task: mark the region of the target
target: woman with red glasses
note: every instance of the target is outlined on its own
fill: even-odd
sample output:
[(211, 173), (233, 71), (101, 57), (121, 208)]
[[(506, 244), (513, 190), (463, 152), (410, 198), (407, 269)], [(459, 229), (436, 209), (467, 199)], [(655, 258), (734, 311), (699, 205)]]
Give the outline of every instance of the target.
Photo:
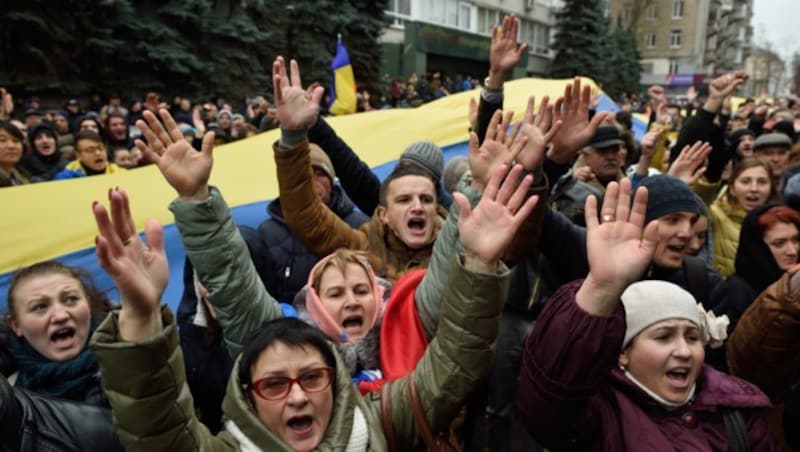
[[(296, 319), (271, 320), (246, 341), (232, 373), (223, 405), (226, 429), (215, 438), (197, 419), (187, 385), (174, 318), (168, 309), (158, 307), (169, 276), (161, 226), (154, 219), (145, 224), (146, 246), (138, 237), (124, 191), (111, 192), (112, 222), (102, 204), (92, 206), (100, 233), (96, 240), (99, 264), (114, 278), (122, 296), (122, 309), (109, 316), (92, 339), (93, 350), (101, 366), (104, 387), (115, 415), (117, 432), (127, 450), (148, 450), (168, 448), (175, 450), (387, 450), (387, 444), (403, 451), (432, 445), (432, 433), (445, 431), (491, 363), (509, 271), (498, 259), (520, 225), (532, 212), (536, 198), (525, 199), (530, 180), (517, 186), (518, 177), (506, 177), (506, 166), (496, 167), (478, 205), (472, 210), (465, 196), (457, 193), (455, 201), (459, 209), (459, 238), (464, 251), (453, 263), (440, 309), (438, 330), (418, 364), (407, 376), (384, 384), (380, 393), (362, 397), (352, 383), (351, 376), (335, 345), (313, 326)], [(179, 137), (160, 157), (159, 166), (175, 161), (183, 168), (209, 164), (212, 135), (204, 137), (204, 150), (199, 153)]]

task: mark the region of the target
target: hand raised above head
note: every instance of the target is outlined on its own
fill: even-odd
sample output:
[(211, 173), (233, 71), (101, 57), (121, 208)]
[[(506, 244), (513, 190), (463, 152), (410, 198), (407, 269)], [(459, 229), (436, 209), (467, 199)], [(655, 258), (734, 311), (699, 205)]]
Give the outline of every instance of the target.
[(283, 130), (307, 130), (315, 123), (319, 110), (319, 104), (324, 91), (322, 87), (315, 83), (310, 86), (305, 91), (302, 87), (301, 77), (299, 67), (295, 60), (290, 60), (291, 72), (291, 78), (287, 73), (283, 56), (278, 56), (273, 64), (273, 83), (275, 103), (277, 110), (277, 115)]
[(532, 212), (538, 200), (537, 196), (526, 197), (534, 178), (527, 174), (520, 183), (520, 176), (523, 170), (522, 165), (517, 165), (506, 175), (507, 165), (502, 164), (494, 167), (490, 178), (479, 203), (474, 209), (470, 209), (468, 199), (461, 193), (454, 193), (454, 200), (459, 210), (458, 226), (460, 239), (466, 252), (491, 265), (495, 264), (511, 242), (514, 235), (522, 223)]
[(163, 230), (158, 221), (152, 219), (147, 222), (145, 228), (146, 244), (142, 241), (137, 233), (130, 209), (128, 197), (124, 189), (109, 190), (109, 199), (111, 207), (111, 219), (102, 204), (95, 202), (92, 207), (99, 233), (96, 239), (96, 253), (100, 266), (111, 276), (119, 290), (122, 298), (122, 311), (120, 315), (120, 335), (126, 340), (139, 340), (153, 335), (161, 329), (159, 304), (169, 278), (169, 269), (166, 255), (163, 246)]
[(519, 34), (519, 19), (511, 14), (503, 18), (502, 25), (493, 29), (490, 50), (490, 73), (505, 77), (509, 74), (518, 63), (527, 48), (527, 44), (517, 45), (517, 38)]
[(203, 137), (201, 151), (197, 152), (184, 137), (174, 120), (167, 110), (161, 109), (159, 113), (164, 123), (163, 127), (152, 112), (146, 110), (143, 114), (144, 120), (139, 120), (136, 124), (143, 133), (146, 141), (137, 139), (135, 144), (150, 160), (155, 162), (165, 179), (178, 193), (182, 199), (191, 200), (206, 200), (208, 196), (208, 182), (213, 164), (214, 133), (208, 133)]
[(701, 141), (697, 141), (691, 146), (687, 145), (683, 148), (678, 156), (669, 169), (668, 174), (678, 178), (682, 180), (690, 186), (696, 182), (706, 172), (706, 161), (712, 150), (710, 143)]
[(600, 316), (608, 316), (613, 313), (625, 288), (642, 276), (652, 260), (658, 240), (658, 221), (653, 221), (645, 227), (644, 223), (647, 206), (647, 188), (641, 187), (637, 190), (632, 207), (630, 202), (631, 194), (631, 183), (629, 179), (623, 179), (619, 184), (612, 182), (607, 186), (599, 221), (597, 210), (597, 200), (593, 195), (588, 197), (585, 206), (585, 216), (587, 227), (587, 253), (590, 270), (576, 296), (576, 302), (588, 313)]
[(709, 86), (709, 97), (717, 97), (721, 99), (727, 96), (747, 80), (748, 74), (743, 70), (735, 70), (727, 73), (712, 80)]
[(497, 110), (492, 117), (488, 126), (486, 136), (482, 144), (478, 144), (478, 137), (474, 132), (470, 133), (469, 150), (469, 164), (472, 177), (472, 185), (478, 190), (482, 191), (486, 185), (494, 167), (503, 164), (508, 164), (515, 159), (527, 142), (528, 137), (519, 133), (520, 125), (517, 125), (509, 134), (507, 131), (511, 123), (513, 112), (506, 112), (504, 117), (501, 111)]
[(550, 159), (559, 164), (568, 164), (581, 149), (589, 143), (596, 130), (607, 117), (607, 113), (598, 111), (590, 121), (589, 119), (589, 107), (591, 100), (591, 88), (588, 84), (581, 89), (581, 81), (579, 77), (575, 77), (572, 83), (565, 86), (564, 96), (556, 100), (554, 111), (554, 119), (562, 123), (559, 131), (552, 138), (552, 146), (547, 154)]
[(517, 162), (521, 163), (526, 170), (533, 171), (539, 167), (544, 157), (547, 147), (562, 125), (561, 120), (553, 121), (553, 106), (549, 105), (549, 96), (544, 96), (540, 104), (538, 113), (534, 113), (535, 97), (531, 96), (529, 99), (523, 124), (520, 133), (527, 138), (527, 142), (520, 152), (516, 159)]

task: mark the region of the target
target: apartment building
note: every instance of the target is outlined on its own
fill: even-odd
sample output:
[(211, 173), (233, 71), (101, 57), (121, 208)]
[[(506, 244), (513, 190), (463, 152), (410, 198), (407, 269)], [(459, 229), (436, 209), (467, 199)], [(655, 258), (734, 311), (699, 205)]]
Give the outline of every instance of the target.
[(612, 23), (634, 30), (637, 40), (637, 46), (642, 59), (642, 85), (664, 84), (671, 90), (676, 92), (690, 85), (704, 85), (715, 74), (735, 68), (742, 68), (749, 53), (753, 33), (751, 23), (753, 0), (610, 0), (608, 6), (609, 13)]
[(560, 0), (391, 0), (387, 14), (393, 21), (381, 37), (384, 48), (382, 66), (384, 74), (408, 76), (412, 73), (421, 74), (438, 71), (446, 73), (468, 74), (481, 78), (487, 73), (491, 31), (493, 27), (501, 22), (504, 15), (512, 13), (521, 19), (520, 40), (528, 44), (528, 51), (513, 76), (542, 76), (547, 75), (554, 53), (549, 49), (555, 23), (555, 10), (562, 4)]

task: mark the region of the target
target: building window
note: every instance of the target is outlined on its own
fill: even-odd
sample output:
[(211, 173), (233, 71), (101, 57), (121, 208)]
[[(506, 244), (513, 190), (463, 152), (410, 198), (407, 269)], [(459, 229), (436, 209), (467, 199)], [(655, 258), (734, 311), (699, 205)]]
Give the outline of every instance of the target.
[(684, 14), (684, 0), (673, 0), (672, 13), (672, 19), (682, 19)]
[(678, 61), (674, 59), (670, 59), (669, 62), (669, 66), (668, 73), (671, 74), (677, 74), (678, 72), (679, 67), (678, 65)]
[(466, 30), (473, 31), (472, 26), (472, 20), (471, 16), (473, 7), (468, 3), (463, 3), (458, 0), (419, 0), (420, 10), (419, 18), (424, 21)]
[(483, 34), (491, 35), (492, 31), (494, 27), (500, 25), (502, 18), (500, 12), (496, 10), (479, 7), (477, 17), (478, 24), (477, 25), (477, 32)]
[(657, 18), (657, 13), (656, 4), (651, 4), (647, 6), (646, 12), (646, 16), (647, 18), (652, 20)]
[(645, 46), (648, 48), (655, 48), (656, 44), (656, 35), (652, 33), (649, 33), (645, 35)]
[(680, 48), (682, 43), (682, 31), (680, 30), (672, 30), (670, 36), (670, 48)]
[(469, 30), (473, 30), (472, 23), (472, 13), (473, 7), (470, 5), (465, 3), (461, 3), (459, 7), (458, 18), (458, 27), (462, 29)]
[(550, 43), (549, 45), (550, 28), (542, 24), (536, 23), (534, 30), (534, 40), (533, 45), (534, 53), (542, 55), (547, 55), (549, 52)]
[(625, 5), (622, 10), (621, 19), (624, 24), (628, 24), (629, 21), (630, 23), (632, 12), (632, 7), (629, 5)]
[(543, 24), (523, 19), (522, 18), (520, 25), (520, 34), (519, 38), (520, 42), (528, 43), (529, 52), (540, 55), (549, 55), (549, 39), (550, 31), (549, 27)]
[(406, 20), (410, 19), (411, 13), (411, 0), (389, 0), (389, 9), (385, 12), (393, 21), (392, 25), (399, 26), (403, 26), (405, 21)]

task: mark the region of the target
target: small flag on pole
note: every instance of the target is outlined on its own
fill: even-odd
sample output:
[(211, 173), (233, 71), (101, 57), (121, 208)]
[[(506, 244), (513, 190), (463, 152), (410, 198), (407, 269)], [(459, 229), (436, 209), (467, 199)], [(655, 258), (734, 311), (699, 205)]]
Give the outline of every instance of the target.
[(338, 115), (351, 114), (356, 112), (356, 88), (354, 76), (348, 53), (342, 42), (340, 33), (337, 38), (337, 50), (331, 64), (332, 76), (330, 91), (330, 95), (329, 110), (332, 115)]

